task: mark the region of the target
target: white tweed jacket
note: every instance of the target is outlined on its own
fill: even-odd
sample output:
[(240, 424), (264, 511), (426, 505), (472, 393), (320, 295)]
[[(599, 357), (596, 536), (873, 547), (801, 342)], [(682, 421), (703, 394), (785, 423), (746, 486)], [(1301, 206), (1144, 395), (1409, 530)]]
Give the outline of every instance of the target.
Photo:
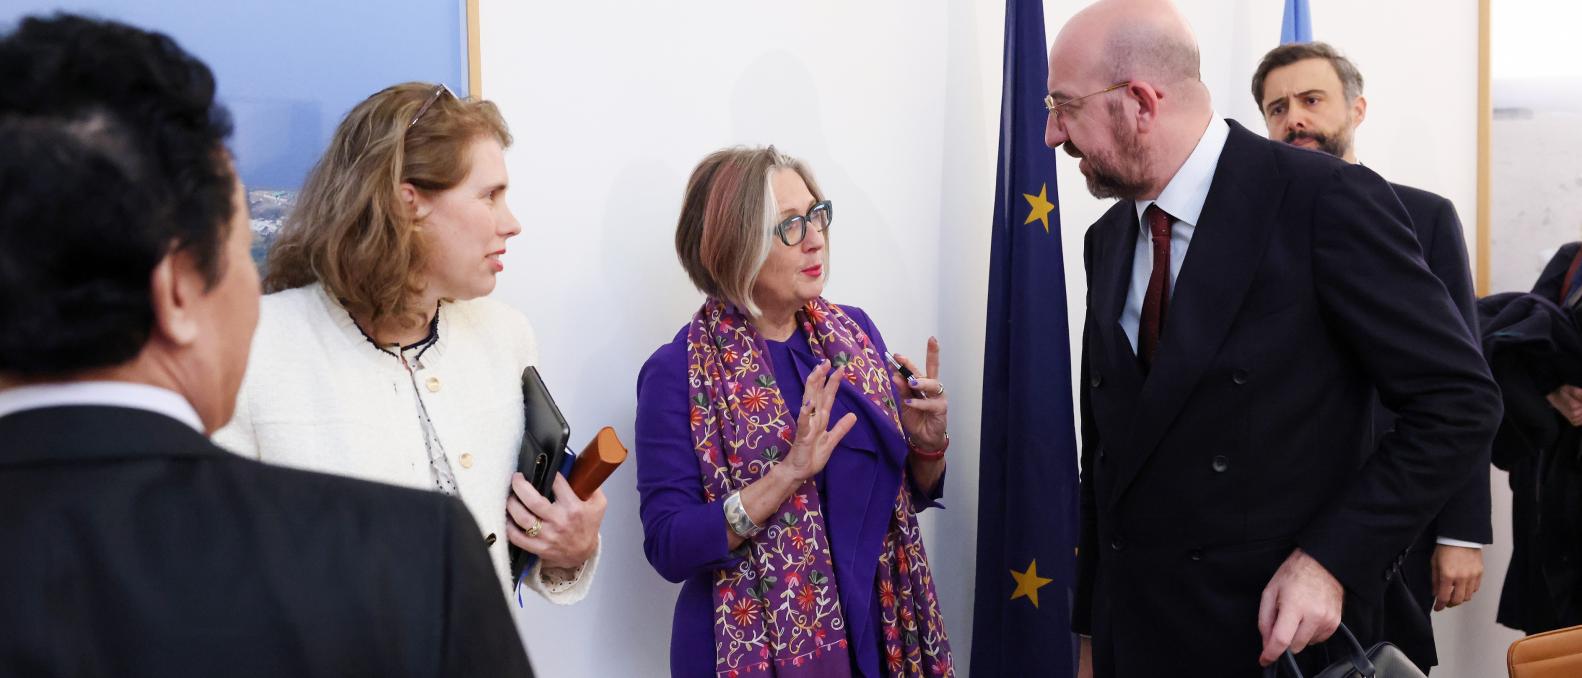
[[(249, 363), (232, 422), (213, 436), (216, 443), (239, 454), (275, 464), (422, 489), (435, 490), (411, 378), (400, 360), (370, 344), (341, 305), (316, 284), (264, 296)], [(456, 476), (459, 494), (480, 528), (505, 592), (510, 595), (506, 502), (524, 428), (520, 375), (527, 365), (537, 364), (537, 347), (533, 330), (522, 314), (500, 302), (485, 298), (443, 303), (439, 312), (438, 341), (423, 353), (416, 377), (426, 409)], [(573, 584), (550, 586), (537, 566), (526, 583), (553, 603), (570, 604), (586, 596), (599, 555), (596, 551)]]

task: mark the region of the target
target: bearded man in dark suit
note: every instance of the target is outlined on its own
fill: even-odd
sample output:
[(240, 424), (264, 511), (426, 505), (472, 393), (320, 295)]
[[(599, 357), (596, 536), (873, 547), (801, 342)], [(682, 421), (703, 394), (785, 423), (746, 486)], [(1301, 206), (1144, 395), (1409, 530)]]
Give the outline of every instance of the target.
[[(1479, 588), (1483, 571), (1482, 546), (1493, 541), (1490, 508), (1489, 464), (1485, 456), (1465, 485), (1456, 492), (1407, 552), (1399, 573), (1412, 604), (1387, 610), (1382, 637), (1400, 645), (1424, 671), (1437, 662), (1429, 614), (1469, 602)], [(1361, 73), (1351, 61), (1325, 42), (1283, 44), (1264, 55), (1252, 79), (1252, 92), (1264, 118), (1269, 138), (1316, 150), (1357, 163), (1355, 131), (1366, 118), (1368, 107)], [(1474, 337), (1478, 336), (1475, 296), (1461, 223), (1452, 202), (1437, 194), (1396, 183), (1390, 184), (1405, 209), (1427, 265), (1445, 287)], [(1375, 431), (1379, 437), (1394, 429), (1394, 414), (1380, 404), (1375, 408)]]

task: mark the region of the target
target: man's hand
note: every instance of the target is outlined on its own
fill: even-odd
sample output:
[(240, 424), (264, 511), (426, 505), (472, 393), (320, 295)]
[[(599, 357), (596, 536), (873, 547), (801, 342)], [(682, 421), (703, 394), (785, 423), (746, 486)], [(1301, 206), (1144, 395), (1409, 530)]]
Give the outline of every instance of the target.
[(1341, 584), (1317, 561), (1297, 548), (1278, 569), (1262, 593), (1257, 623), (1265, 645), (1259, 660), (1263, 667), (1276, 662), (1287, 649), (1296, 654), (1311, 644), (1327, 640), (1340, 625), (1344, 591)]
[(1440, 544), (1436, 546), (1431, 559), (1432, 582), (1434, 593), (1434, 611), (1441, 611), (1448, 607), (1455, 607), (1470, 600), (1479, 588), (1484, 570), (1481, 549)]
[(1549, 403), (1574, 427), (1582, 427), (1582, 388), (1570, 385), (1562, 385), (1547, 396)]
[(1079, 660), (1076, 678), (1093, 678), (1093, 664), (1091, 638), (1085, 636), (1080, 639), (1079, 650)]

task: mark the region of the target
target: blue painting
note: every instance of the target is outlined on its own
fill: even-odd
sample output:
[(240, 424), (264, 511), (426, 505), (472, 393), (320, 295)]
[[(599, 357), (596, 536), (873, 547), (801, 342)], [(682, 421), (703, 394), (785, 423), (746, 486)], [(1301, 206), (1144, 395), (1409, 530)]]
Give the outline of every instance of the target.
[(194, 2), (167, 0), (8, 0), (0, 10), (0, 30), (9, 30), (22, 16), (68, 12), (121, 21), (168, 34), (216, 72), (219, 97), (234, 116), (236, 132), (230, 145), (248, 194), (255, 235), (254, 255), (261, 265), (270, 237), (278, 231), (307, 173), (322, 152), (341, 117), (361, 100), (389, 85), (407, 81), (442, 82), (462, 96), (468, 96), (466, 10), (465, 0), (399, 0), (347, 1), (272, 0)]

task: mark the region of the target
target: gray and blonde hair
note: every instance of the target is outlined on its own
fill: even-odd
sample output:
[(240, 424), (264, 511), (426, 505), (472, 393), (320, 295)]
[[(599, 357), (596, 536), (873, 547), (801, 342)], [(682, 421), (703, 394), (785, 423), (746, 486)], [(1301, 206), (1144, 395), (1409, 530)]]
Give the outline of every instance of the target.
[(727, 147), (708, 156), (696, 166), (688, 183), (676, 231), (675, 246), (680, 263), (697, 289), (709, 296), (734, 304), (756, 319), (761, 311), (751, 297), (757, 277), (776, 240), (774, 229), (778, 222), (778, 208), (772, 187), (773, 170), (788, 169), (798, 173), (816, 200), (825, 199), (806, 164), (772, 147)]

